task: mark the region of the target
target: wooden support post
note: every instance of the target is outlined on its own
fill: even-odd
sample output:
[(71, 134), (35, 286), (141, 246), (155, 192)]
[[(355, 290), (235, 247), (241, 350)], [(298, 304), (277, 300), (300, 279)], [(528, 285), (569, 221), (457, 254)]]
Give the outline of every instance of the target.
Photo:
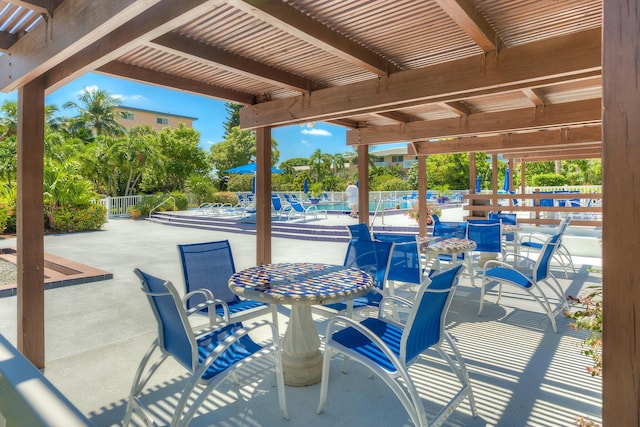
[(359, 222), (362, 223), (369, 224), (369, 191), (368, 172), (369, 154), (367, 145), (358, 146), (358, 190), (359, 206), (358, 204)]
[(44, 78), (39, 78), (18, 89), (17, 144), (17, 316), (17, 338), (18, 350), (39, 369), (43, 369), (45, 364), (44, 285), (44, 230), (43, 207), (44, 143), (44, 111), (45, 89)]
[(498, 206), (497, 191), (499, 186), (497, 181), (498, 181), (497, 175), (498, 173), (497, 154), (492, 154), (492, 193), (493, 197), (492, 197), (491, 202), (492, 210), (495, 212), (499, 211)]
[(638, 213), (640, 209), (640, 176), (637, 172), (640, 159), (640, 87), (637, 83), (640, 72), (638, 61), (640, 54), (640, 6), (638, 2), (622, 0), (608, 0), (603, 2), (603, 158), (603, 277), (604, 295), (603, 312), (604, 336), (603, 359), (604, 363), (603, 382), (603, 426), (640, 426), (640, 345), (640, 270), (636, 265), (640, 256)]
[(476, 153), (472, 151), (469, 155), (469, 194), (475, 194), (476, 184), (476, 177), (477, 173), (476, 168)]
[(426, 195), (427, 191), (426, 160), (426, 156), (418, 156), (418, 207), (419, 217), (418, 222), (419, 230), (419, 234), (422, 238), (427, 236), (427, 211), (428, 211)]
[(257, 265), (267, 264), (271, 263), (272, 258), (271, 243), (271, 231), (272, 227), (271, 218), (271, 193), (272, 189), (271, 178), (271, 127), (256, 128), (256, 246), (256, 261)]

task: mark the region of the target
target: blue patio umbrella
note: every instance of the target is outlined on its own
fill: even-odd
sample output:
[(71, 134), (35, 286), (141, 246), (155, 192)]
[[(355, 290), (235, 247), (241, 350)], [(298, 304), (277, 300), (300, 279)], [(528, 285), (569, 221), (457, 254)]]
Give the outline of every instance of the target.
[(255, 174), (252, 178), (252, 186), (251, 193), (254, 194), (255, 194), (256, 184), (256, 178)]
[(303, 190), (306, 195), (309, 191), (309, 183), (307, 178), (304, 179)]
[[(256, 174), (256, 163), (250, 163), (248, 164), (229, 169), (224, 171), (228, 173), (243, 174)], [(280, 173), (284, 173), (284, 171), (273, 167), (271, 169), (271, 173), (274, 174)]]
[(505, 173), (503, 184), (503, 190), (507, 192), (509, 192), (509, 180), (510, 172), (509, 168), (506, 168)]
[(476, 187), (475, 191), (476, 193), (480, 193), (481, 191), (481, 177), (478, 175), (476, 178)]

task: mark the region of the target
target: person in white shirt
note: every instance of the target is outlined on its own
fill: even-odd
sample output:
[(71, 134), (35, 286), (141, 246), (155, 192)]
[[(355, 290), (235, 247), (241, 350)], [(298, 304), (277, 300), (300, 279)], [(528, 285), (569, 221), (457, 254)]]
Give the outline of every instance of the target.
[(356, 218), (357, 216), (358, 194), (358, 187), (354, 185), (351, 181), (349, 181), (346, 188), (345, 192), (347, 199), (347, 201), (351, 209), (350, 217)]

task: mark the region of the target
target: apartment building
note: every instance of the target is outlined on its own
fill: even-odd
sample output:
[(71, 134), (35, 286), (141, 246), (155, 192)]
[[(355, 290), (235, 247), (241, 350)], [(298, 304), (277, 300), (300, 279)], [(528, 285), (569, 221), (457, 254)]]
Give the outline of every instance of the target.
[(136, 126), (147, 125), (156, 130), (160, 130), (165, 127), (178, 127), (179, 123), (183, 123), (187, 128), (193, 128), (193, 123), (197, 118), (186, 116), (143, 109), (124, 106), (118, 106), (115, 108), (117, 115), (117, 121), (126, 128), (129, 129)]

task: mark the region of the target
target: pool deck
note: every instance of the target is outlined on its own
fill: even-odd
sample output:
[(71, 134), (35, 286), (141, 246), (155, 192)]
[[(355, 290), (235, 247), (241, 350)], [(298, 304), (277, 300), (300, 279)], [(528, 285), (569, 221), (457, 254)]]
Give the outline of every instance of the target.
[[(183, 283), (176, 244), (230, 239), (237, 270), (255, 265), (256, 254), (255, 236), (188, 229), (126, 219), (108, 221), (103, 231), (45, 236), (45, 250), (49, 253), (113, 273), (113, 279), (45, 291), (46, 377), (98, 426), (118, 426), (123, 417), (130, 385), (138, 363), (156, 334), (154, 319), (132, 270), (136, 267), (172, 281), (181, 289)], [(495, 305), (495, 294), (489, 297), (482, 317), (478, 317), (479, 288), (471, 286), (467, 277), (462, 277), (447, 320), (448, 327), (467, 363), (479, 413), (477, 418), (472, 418), (467, 401), (452, 413), (446, 426), (543, 426), (548, 427), (571, 426), (575, 417), (583, 415), (601, 422), (601, 379), (592, 377), (584, 370), (591, 360), (580, 353), (580, 343), (588, 334), (570, 329), (568, 319), (558, 316), (558, 333), (554, 334), (546, 317), (528, 299), (509, 292), (502, 305)], [(379, 379), (371, 379), (362, 367), (352, 363), (349, 375), (340, 373), (341, 361), (333, 360), (328, 403), (324, 414), (316, 415), (320, 385), (286, 388), (291, 421), (279, 418), (274, 382), (266, 363), (248, 371), (249, 385), (241, 378), (241, 387), (225, 383), (207, 401), (202, 414), (193, 421), (193, 426), (372, 426), (411, 426), (410, 420), (399, 402)], [(273, 262), (321, 262), (342, 264), (346, 244), (274, 238), (272, 242)], [(167, 362), (149, 384), (143, 397), (161, 426), (165, 425), (176, 402), (175, 397), (185, 380), (184, 369), (172, 362)], [(427, 355), (412, 371), (429, 418), (453, 392), (455, 382), (432, 355)], [(575, 295), (586, 286), (601, 282), (599, 257), (574, 257), (578, 271), (567, 278), (560, 272), (557, 277), (568, 294)], [(0, 332), (15, 345), (17, 312), (15, 296), (0, 299)], [(285, 331), (289, 310), (280, 306), (280, 328)], [(326, 317), (314, 315), (318, 331), (323, 336)], [(0, 247), (16, 246), (15, 238), (0, 240)], [(346, 217), (329, 219), (345, 223), (357, 221)], [(399, 288), (398, 293), (411, 296), (411, 288)]]

